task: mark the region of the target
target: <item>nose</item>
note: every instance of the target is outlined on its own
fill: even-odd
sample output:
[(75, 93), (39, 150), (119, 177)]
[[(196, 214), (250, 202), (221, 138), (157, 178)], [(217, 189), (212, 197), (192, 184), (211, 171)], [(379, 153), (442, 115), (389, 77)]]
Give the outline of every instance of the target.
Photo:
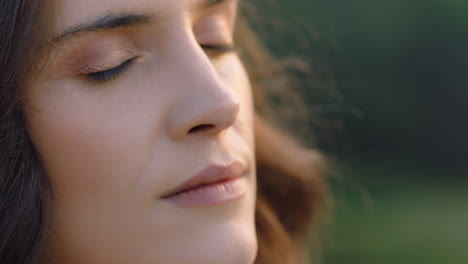
[(220, 78), (209, 58), (197, 44), (189, 49), (185, 49), (185, 56), (180, 56), (186, 60), (181, 61), (177, 68), (179, 76), (184, 76), (178, 81), (177, 90), (178, 90), (175, 102), (170, 109), (168, 115), (168, 133), (172, 139), (180, 141), (197, 134), (211, 135), (215, 135), (220, 133), (233, 125), (236, 120), (240, 110), (240, 106), (238, 98), (234, 92), (233, 87), (228, 87)]

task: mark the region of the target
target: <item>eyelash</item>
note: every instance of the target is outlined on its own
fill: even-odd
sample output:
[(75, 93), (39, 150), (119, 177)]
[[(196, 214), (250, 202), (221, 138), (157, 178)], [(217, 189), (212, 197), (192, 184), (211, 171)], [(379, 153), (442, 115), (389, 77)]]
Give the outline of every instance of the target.
[(86, 74), (86, 75), (90, 80), (98, 82), (105, 82), (114, 79), (118, 77), (128, 69), (135, 61), (138, 57), (134, 57), (127, 60), (115, 67), (107, 70), (96, 72)]
[(232, 52), (236, 52), (236, 47), (233, 45), (228, 45), (230, 44), (224, 45), (217, 45), (201, 44), (200, 46), (205, 50), (210, 50), (215, 52), (224, 53)]
[[(118, 78), (122, 74), (135, 62), (138, 57), (134, 57), (125, 61), (119, 65), (113, 68), (97, 72), (89, 73), (85, 76), (92, 81), (102, 83)], [(232, 45), (200, 45), (204, 50), (211, 51), (216, 53), (220, 55), (224, 53), (232, 52), (236, 52), (236, 48)]]

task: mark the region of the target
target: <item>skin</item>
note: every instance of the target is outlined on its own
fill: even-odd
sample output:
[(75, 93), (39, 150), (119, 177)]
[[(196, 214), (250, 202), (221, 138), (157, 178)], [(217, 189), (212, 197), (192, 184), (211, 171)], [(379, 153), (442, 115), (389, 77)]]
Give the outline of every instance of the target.
[[(231, 45), (238, 3), (230, 0), (209, 6), (202, 5), (203, 0), (59, 0), (53, 18), (52, 36), (61, 36), (70, 29), (109, 14), (145, 14), (151, 16), (151, 20), (141, 24), (69, 35), (51, 41), (52, 45), (48, 59), (40, 75), (26, 88), (25, 109), (28, 130), (41, 157), (52, 187), (53, 197), (52, 228), (46, 244), (50, 263), (83, 264), (113, 263), (118, 264), (152, 264), (156, 263), (191, 264), (246, 264), (254, 262), (257, 250), (254, 222), (255, 192), (256, 188), (255, 177), (253, 126), (253, 107), (251, 89), (245, 70), (236, 53), (232, 51), (221, 52), (202, 45)], [(210, 164), (227, 164), (236, 159), (241, 161), (249, 168), (247, 178), (248, 192), (239, 199), (210, 207), (180, 207), (167, 202), (160, 197)], [(133, 63), (113, 79), (101, 82), (89, 78), (87, 74), (112, 68), (135, 56)]]

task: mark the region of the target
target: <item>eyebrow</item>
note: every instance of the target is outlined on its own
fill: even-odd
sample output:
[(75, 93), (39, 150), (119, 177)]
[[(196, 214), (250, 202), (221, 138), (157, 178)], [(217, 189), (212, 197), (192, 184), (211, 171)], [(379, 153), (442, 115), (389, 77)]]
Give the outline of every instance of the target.
[[(102, 31), (119, 28), (133, 26), (138, 26), (142, 25), (149, 24), (155, 20), (155, 16), (146, 14), (138, 14), (125, 13), (121, 14), (107, 14), (98, 18), (92, 22), (88, 23), (84, 23), (72, 26), (66, 30), (58, 36), (53, 38), (51, 42), (54, 44), (62, 43), (65, 40), (77, 35), (88, 32)], [(212, 6), (219, 5), (230, 0), (203, 0), (199, 8), (207, 8)]]
[(154, 20), (154, 16), (149, 15), (145, 14), (107, 14), (103, 16), (90, 23), (82, 24), (75, 25), (70, 27), (57, 37), (53, 38), (52, 43), (57, 44), (65, 40), (77, 35), (88, 32), (92, 32), (101, 31), (119, 28), (131, 26), (136, 26), (141, 25), (148, 24)]

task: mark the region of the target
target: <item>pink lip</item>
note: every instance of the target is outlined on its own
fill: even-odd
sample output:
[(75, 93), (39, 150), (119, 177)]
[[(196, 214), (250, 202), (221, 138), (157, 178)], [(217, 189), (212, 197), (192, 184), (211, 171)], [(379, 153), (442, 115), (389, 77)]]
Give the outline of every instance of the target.
[(229, 166), (215, 165), (211, 165), (203, 169), (175, 188), (161, 198), (179, 206), (190, 207), (212, 206), (241, 198), (245, 193), (248, 188), (245, 177), (242, 177), (246, 170), (245, 166), (239, 161), (233, 161)]

